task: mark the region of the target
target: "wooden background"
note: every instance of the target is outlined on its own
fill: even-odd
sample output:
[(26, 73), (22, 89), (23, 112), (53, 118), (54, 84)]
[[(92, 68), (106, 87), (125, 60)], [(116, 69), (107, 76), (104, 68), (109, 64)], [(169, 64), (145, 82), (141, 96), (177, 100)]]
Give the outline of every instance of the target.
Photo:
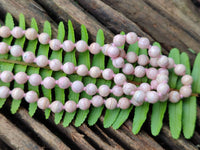
[[(123, 31), (127, 32), (134, 31), (140, 36), (145, 36), (151, 39), (151, 41), (159, 41), (164, 49), (166, 55), (171, 48), (176, 47), (183, 51), (188, 53), (192, 63), (196, 54), (191, 53), (188, 48), (192, 49), (196, 52), (200, 52), (200, 12), (198, 0), (194, 1), (196, 5), (190, 0), (156, 0), (154, 1), (148, 0), (77, 0), (26, 0), (0, 0), (0, 22), (2, 25), (8, 11), (14, 16), (16, 23), (21, 12), (25, 15), (27, 25), (30, 26), (31, 17), (34, 17), (38, 23), (41, 32), (45, 20), (51, 21), (53, 36), (57, 35), (57, 26), (59, 21), (63, 21), (66, 26), (68, 19), (72, 20), (76, 33), (77, 40), (80, 36), (80, 25), (84, 24), (87, 28), (89, 32), (90, 42), (94, 41), (98, 29), (104, 29), (107, 44), (112, 41), (113, 35)], [(44, 115), (42, 111), (38, 110), (33, 118), (28, 115), (27, 106), (24, 102), (19, 110), (14, 116), (10, 112), (10, 100), (8, 100), (5, 105), (0, 111), (0, 148), (5, 150), (8, 149), (56, 149), (60, 150), (69, 149), (120, 149), (171, 149), (191, 150), (200, 148), (200, 104), (198, 101), (198, 113), (195, 134), (189, 141), (183, 138), (182, 134), (179, 140), (175, 140), (171, 137), (168, 125), (168, 114), (165, 115), (164, 125), (162, 131), (157, 137), (153, 137), (150, 132), (150, 118), (149, 116), (141, 131), (138, 135), (133, 135), (131, 131), (132, 125), (132, 119), (133, 115), (131, 115), (125, 124), (118, 130), (114, 130), (111, 128), (104, 129), (102, 123), (103, 117), (99, 120), (97, 124), (91, 127), (84, 124), (78, 128), (74, 128), (73, 123), (68, 127), (63, 129), (62, 125), (55, 125), (52, 117), (48, 120), (44, 120)]]

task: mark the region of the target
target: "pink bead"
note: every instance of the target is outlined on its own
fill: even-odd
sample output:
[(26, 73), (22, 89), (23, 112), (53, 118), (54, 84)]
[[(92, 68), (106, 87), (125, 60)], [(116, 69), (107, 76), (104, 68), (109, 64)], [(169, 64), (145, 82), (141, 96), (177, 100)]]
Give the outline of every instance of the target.
[(70, 80), (66, 77), (60, 77), (57, 82), (59, 83), (57, 83), (59, 87), (63, 89), (67, 89), (71, 84)]
[(28, 51), (24, 53), (23, 56), (23, 61), (27, 63), (33, 63), (35, 58), (35, 56), (32, 52)]
[(126, 81), (126, 78), (124, 74), (120, 73), (119, 73), (115, 75), (114, 80), (115, 84), (119, 85), (123, 85)]
[(48, 89), (50, 89), (54, 88), (56, 83), (55, 84), (55, 79), (52, 77), (46, 77), (43, 81), (43, 86)]
[(18, 45), (15, 45), (11, 47), (10, 51), (11, 55), (15, 56), (13, 57), (18, 57), (22, 55), (23, 51), (22, 47)]
[(49, 107), (50, 103), (48, 98), (44, 97), (42, 97), (38, 99), (37, 104), (39, 108), (43, 110)]
[(126, 51), (123, 49), (119, 48), (120, 52), (119, 57), (125, 58), (126, 56)]
[(136, 53), (134, 52), (128, 52), (126, 58), (129, 63), (135, 63), (137, 61), (138, 57)]
[(113, 46), (110, 46), (108, 49), (108, 56), (112, 58), (115, 58), (119, 56), (120, 52), (120, 51), (117, 47)]
[(9, 48), (7, 44), (4, 42), (0, 42), (0, 54), (7, 54), (9, 52)]
[(173, 103), (177, 103), (180, 99), (180, 97), (179, 92), (175, 91), (171, 91), (169, 94), (169, 101)]
[(169, 77), (167, 75), (163, 74), (158, 74), (156, 78), (157, 82), (160, 83), (166, 82), (167, 83), (169, 79)]
[(97, 78), (101, 76), (101, 71), (99, 67), (94, 66), (91, 68), (90, 69), (89, 73), (92, 78)]
[(155, 103), (159, 100), (159, 96), (157, 92), (153, 91), (148, 91), (146, 94), (146, 101), (150, 103)]
[(150, 58), (150, 65), (153, 67), (158, 67), (158, 62), (157, 64), (158, 58)]
[(77, 69), (76, 73), (81, 76), (84, 76), (88, 75), (88, 67), (87, 69), (86, 65), (82, 65), (84, 64), (80, 65), (79, 65)]
[(143, 54), (141, 55), (139, 55), (138, 58), (138, 64), (142, 66), (146, 66), (149, 62), (149, 60), (148, 56), (147, 56)]
[(28, 80), (27, 75), (25, 72), (19, 72), (14, 76), (16, 77), (14, 77), (16, 82), (19, 84), (25, 84), (27, 81)]
[(167, 68), (169, 69), (173, 68), (175, 63), (173, 59), (169, 57), (168, 60), (169, 63), (168, 64)]
[(59, 101), (55, 101), (51, 103), (50, 106), (49, 106), (52, 112), (57, 113), (61, 112), (63, 108), (63, 104)]
[(92, 43), (89, 47), (89, 49), (90, 53), (94, 54), (98, 54), (101, 50), (101, 46), (97, 43)]
[(188, 75), (184, 75), (181, 79), (182, 84), (185, 85), (191, 85), (193, 81), (193, 80), (192, 76)]
[(137, 90), (134, 94), (131, 100), (131, 104), (132, 102), (135, 106), (139, 106), (143, 104), (144, 100), (146, 95), (144, 91), (140, 90)]
[(123, 35), (117, 34), (119, 35), (114, 36), (113, 41), (114, 45), (118, 47), (123, 46), (125, 43), (125, 36)]
[(180, 93), (183, 97), (187, 97), (191, 96), (192, 92), (192, 91), (191, 87), (187, 86), (182, 86), (180, 89)]
[(126, 109), (130, 107), (130, 103), (128, 99), (125, 97), (121, 97), (123, 98), (120, 98), (118, 103), (119, 107), (119, 108), (124, 109)]
[(168, 76), (169, 75), (169, 71), (168, 70), (163, 68), (159, 68), (158, 71), (159, 74), (164, 74)]
[(159, 100), (162, 102), (164, 102), (168, 100), (169, 98), (169, 94), (164, 95), (160, 96)]
[(81, 110), (85, 110), (89, 109), (90, 105), (90, 101), (86, 98), (81, 98), (78, 103), (78, 105)]
[(13, 79), (13, 73), (9, 71), (3, 71), (1, 74), (1, 80), (6, 83), (8, 83), (12, 81)]
[(102, 52), (106, 57), (108, 54), (108, 50), (111, 45), (109, 44), (105, 44), (102, 48)]
[(11, 93), (12, 98), (16, 100), (21, 100), (24, 96), (24, 91), (20, 88), (14, 88)]
[(31, 76), (30, 74), (29, 81), (32, 86), (37, 86), (41, 84), (42, 80), (41, 76), (38, 74), (32, 74)]
[(2, 26), (1, 28), (0, 26), (0, 36), (3, 38), (7, 38), (11, 35), (10, 30), (10, 28), (6, 26)]
[(144, 67), (142, 66), (136, 66), (135, 69), (135, 76), (140, 78), (145, 76), (145, 74), (146, 72)]
[(81, 40), (77, 42), (76, 45), (76, 50), (79, 52), (85, 52), (88, 48), (88, 46), (86, 42), (82, 40)]
[(60, 40), (56, 39), (53, 39), (49, 41), (50, 48), (55, 51), (58, 51), (60, 48), (61, 44)]
[(150, 43), (149, 39), (145, 37), (141, 37), (138, 42), (138, 44), (139, 48), (143, 49), (147, 49), (149, 47)]
[(177, 64), (174, 69), (174, 73), (175, 71), (176, 75), (181, 76), (185, 75), (186, 68), (185, 67), (183, 64)]
[(113, 58), (112, 63), (115, 68), (122, 68), (124, 65), (124, 59), (122, 57), (118, 57), (114, 59)]
[(11, 33), (14, 38), (20, 38), (24, 35), (23, 30), (22, 28), (18, 27), (14, 27), (11, 32)]
[(137, 38), (138, 38), (137, 34), (134, 32), (129, 32), (126, 36), (126, 42), (129, 44), (133, 44), (137, 42)]
[(126, 75), (130, 75), (134, 73), (134, 68), (132, 64), (128, 63), (126, 63), (123, 68), (122, 70), (124, 74), (125, 73)]
[(168, 58), (167, 56), (161, 55), (157, 62), (160, 67), (165, 68), (167, 67), (169, 63)]
[(158, 84), (159, 84), (157, 80), (152, 80), (151, 83), (151, 89), (157, 89)]
[(38, 56), (36, 60), (36, 64), (40, 67), (44, 67), (48, 65), (48, 59), (45, 55), (41, 55), (39, 56)]
[(116, 85), (112, 88), (112, 92), (115, 96), (119, 97), (123, 95), (123, 91), (122, 87)]
[(147, 83), (142, 83), (141, 85), (140, 83), (139, 90), (141, 90), (145, 92), (152, 90), (151, 89), (150, 85)]
[(111, 97), (109, 98), (105, 101), (105, 104), (106, 108), (112, 110), (116, 108), (117, 106), (117, 100), (114, 98)]
[(69, 40), (67, 40), (63, 42), (63, 47), (61, 47), (65, 50), (63, 51), (69, 52), (73, 51), (73, 50), (75, 46), (73, 42)]
[(93, 96), (91, 101), (93, 106), (95, 107), (99, 107), (103, 105), (104, 103), (104, 101), (102, 97), (98, 95), (95, 95), (94, 98)]
[(161, 50), (160, 49), (158, 46), (151, 46), (151, 47), (148, 51), (149, 56), (152, 58), (158, 58), (160, 55)]
[(68, 62), (64, 64), (63, 67), (63, 71), (67, 74), (73, 74), (75, 71), (75, 67), (73, 63), (69, 62)]
[(137, 89), (136, 85), (135, 85), (131, 83), (125, 83), (123, 86), (123, 93), (127, 95), (131, 95), (131, 92), (138, 90)]
[(10, 93), (9, 95), (10, 89), (8, 87), (4, 86), (0, 86), (0, 98), (5, 98), (9, 97)]
[(80, 81), (74, 81), (71, 86), (72, 90), (76, 93), (81, 93), (83, 91), (84, 87), (83, 83)]
[(157, 69), (153, 68), (150, 68), (146, 70), (146, 74), (147, 78), (151, 79), (152, 80), (156, 79), (158, 73)]
[(26, 93), (25, 96), (25, 100), (29, 103), (33, 103), (37, 101), (38, 100), (38, 96), (36, 92), (34, 91), (30, 91)]
[(91, 83), (89, 84), (87, 84), (85, 92), (89, 95), (95, 95), (97, 91), (97, 88), (95, 84)]
[(50, 36), (46, 33), (41, 33), (38, 38), (38, 39), (40, 43), (46, 45), (44, 44), (48, 44), (50, 40)]
[(170, 88), (168, 84), (166, 83), (162, 83), (158, 84), (157, 88), (157, 92), (163, 95), (166, 95), (170, 90)]
[(33, 28), (28, 28), (25, 32), (25, 37), (29, 40), (35, 40), (36, 39), (38, 34), (36, 30)]
[(107, 97), (110, 93), (110, 88), (106, 85), (101, 85), (99, 88), (98, 93), (99, 91), (99, 95), (101, 95), (103, 97)]
[(59, 71), (61, 69), (62, 63), (61, 64), (60, 60), (56, 59), (54, 59), (50, 61), (49, 64), (50, 69), (52, 69), (54, 71)]
[(74, 101), (70, 100), (66, 102), (64, 106), (65, 111), (69, 113), (70, 113), (74, 112), (77, 108), (77, 105)]
[(105, 80), (111, 80), (112, 79), (114, 74), (113, 70), (112, 70), (108, 68), (104, 70), (103, 69), (102, 75)]

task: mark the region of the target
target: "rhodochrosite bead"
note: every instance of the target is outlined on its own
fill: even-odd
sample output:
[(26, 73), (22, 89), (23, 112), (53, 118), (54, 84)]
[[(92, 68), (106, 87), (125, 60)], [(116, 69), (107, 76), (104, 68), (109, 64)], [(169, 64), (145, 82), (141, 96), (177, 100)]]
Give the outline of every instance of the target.
[(78, 75), (82, 76), (86, 76), (88, 73), (88, 67), (87, 69), (86, 65), (82, 65), (84, 64), (80, 65), (79, 65), (76, 71)]
[(9, 50), (8, 45), (4, 42), (0, 42), (0, 54), (5, 54), (9, 52)]
[(11, 35), (10, 28), (6, 26), (2, 26), (1, 28), (0, 26), (0, 35), (2, 38), (6, 38), (10, 36)]
[(157, 92), (153, 91), (148, 91), (146, 94), (146, 101), (150, 103), (155, 103), (159, 100), (159, 96)]
[(14, 88), (11, 93), (12, 98), (16, 100), (21, 100), (22, 99), (24, 95), (24, 91), (20, 88)]
[(22, 47), (18, 45), (15, 45), (11, 47), (10, 51), (11, 55), (15, 56), (13, 57), (18, 57), (22, 55), (23, 51)]
[(41, 67), (43, 67), (47, 66), (49, 62), (47, 57), (45, 55), (41, 55), (37, 57), (36, 60), (36, 64)]
[(73, 74), (75, 71), (75, 67), (73, 63), (69, 62), (68, 62), (64, 64), (63, 67), (63, 71), (67, 74)]
[(181, 79), (182, 84), (185, 85), (191, 85), (193, 81), (193, 80), (192, 76), (188, 75), (184, 75)]
[(33, 63), (35, 58), (35, 56), (32, 52), (28, 51), (27, 53), (26, 51), (23, 55), (23, 61), (27, 63)]
[(47, 77), (43, 80), (42, 84), (43, 84), (45, 88), (50, 89), (54, 88), (56, 83), (55, 84), (55, 79), (52, 77)]
[(138, 42), (138, 44), (139, 48), (143, 49), (147, 49), (149, 47), (150, 43), (149, 39), (145, 37), (141, 37)]
[(36, 86), (40, 85), (40, 84), (42, 81), (42, 79), (40, 75), (36, 74), (32, 74), (31, 76), (30, 74), (29, 80), (30, 84), (34, 86)]
[(65, 40), (67, 41), (64, 41), (62, 47), (64, 50), (64, 51), (69, 52), (73, 51), (73, 50), (75, 46), (73, 42), (69, 40)]
[(25, 72), (18, 72), (14, 77), (16, 82), (19, 84), (25, 84), (27, 81), (28, 80), (27, 75)]
[(101, 50), (101, 48), (99, 44), (97, 43), (92, 43), (89, 47), (89, 49), (90, 53), (94, 54), (98, 54)]
[(114, 98), (111, 97), (109, 98), (105, 101), (105, 104), (106, 108), (111, 110), (116, 108), (117, 106), (117, 100)]
[(62, 64), (58, 59), (54, 59), (49, 62), (49, 67), (54, 71), (59, 71), (61, 68)]
[(46, 33), (41, 33), (38, 38), (39, 42), (42, 44), (48, 44), (50, 40), (50, 36)]
[(144, 66), (148, 64), (149, 63), (149, 59), (148, 56), (147, 56), (143, 54), (141, 55), (139, 55), (138, 58), (138, 64), (142, 66)]
[(55, 51), (58, 51), (60, 48), (61, 44), (60, 40), (56, 39), (53, 39), (49, 41), (50, 48)]
[(102, 48), (102, 52), (106, 57), (108, 54), (108, 50), (111, 45), (109, 44), (105, 44)]
[(192, 94), (192, 90), (191, 87), (187, 86), (182, 86), (180, 89), (180, 94), (184, 97), (188, 97)]
[(85, 52), (88, 48), (88, 46), (86, 42), (82, 40), (81, 40), (77, 42), (76, 45), (76, 50), (79, 52)]
[(174, 63), (175, 64), (173, 59), (169, 57), (168, 60), (168, 64), (167, 68), (170, 69), (174, 67)]
[(26, 28), (25, 35), (28, 40), (35, 40), (37, 37), (37, 31), (33, 28), (28, 28), (27, 30)]
[(74, 112), (77, 108), (77, 104), (73, 101), (70, 100), (66, 102), (64, 106), (65, 111), (69, 112), (70, 113)]
[(117, 47), (113, 46), (110, 46), (108, 49), (108, 54), (111, 58), (115, 58), (119, 56), (120, 52), (120, 51)]
[(81, 98), (78, 103), (78, 107), (82, 110), (86, 110), (89, 109), (90, 105), (90, 101), (86, 98)]
[(157, 88), (157, 92), (163, 95), (165, 95), (169, 92), (170, 88), (168, 84), (166, 83), (162, 83), (158, 84)]
[(136, 66), (135, 69), (135, 73), (134, 73), (136, 77), (140, 77), (138, 78), (144, 77), (146, 72), (144, 67), (142, 66)]
[(91, 68), (90, 69), (89, 73), (91, 77), (96, 78), (100, 77), (101, 75), (101, 71), (99, 67), (94, 66)]
[(112, 88), (112, 92), (115, 96), (119, 96), (118, 97), (123, 95), (123, 91), (122, 87), (116, 85)]
[(24, 34), (22, 28), (18, 27), (14, 27), (11, 32), (12, 36), (15, 38), (21, 38)]
[(126, 36), (126, 42), (129, 44), (133, 44), (137, 42), (138, 37), (136, 33), (134, 32), (129, 32)]
[(13, 73), (9, 71), (3, 71), (1, 74), (1, 79), (2, 81), (7, 83), (12, 81), (13, 79)]
[(119, 57), (112, 60), (112, 62), (114, 67), (117, 68), (122, 68), (124, 65), (124, 59), (121, 57)]
[(63, 89), (67, 89), (71, 84), (70, 80), (66, 77), (60, 77), (57, 82), (58, 86)]
[(104, 97), (108, 96), (110, 93), (110, 88), (106, 85), (102, 85), (100, 86), (98, 91), (101, 96)]
[(89, 85), (88, 83), (85, 90), (88, 95), (92, 95), (96, 94), (97, 90), (97, 88), (95, 84), (91, 83)]
[(99, 107), (103, 105), (104, 103), (104, 101), (102, 97), (98, 95), (95, 96), (91, 98), (93, 99), (91, 101), (93, 106), (95, 107)]
[(119, 108), (124, 109), (126, 109), (130, 107), (130, 102), (126, 97), (122, 97), (121, 99), (120, 97), (118, 104)]
[(114, 74), (113, 70), (112, 70), (108, 68), (104, 70), (103, 69), (102, 75), (105, 80), (111, 80), (112, 79)]
[(119, 85), (123, 85), (126, 81), (126, 78), (124, 74), (120, 73), (119, 73), (115, 75), (114, 80), (115, 84)]
[(74, 81), (71, 86), (72, 90), (76, 93), (79, 93), (83, 91), (84, 86), (82, 82), (80, 81)]
[(146, 95), (144, 91), (140, 90), (139, 90), (135, 91), (135, 92), (131, 100), (131, 101), (135, 106), (139, 106), (143, 104), (144, 100)]
[(174, 69), (174, 71), (177, 75), (181, 76), (185, 75), (186, 68), (185, 67), (183, 64), (177, 64)]
[(28, 103), (32, 103), (37, 101), (38, 100), (38, 96), (36, 92), (34, 91), (30, 91), (25, 94), (25, 99)]
[(152, 90), (151, 89), (150, 85), (147, 83), (142, 83), (141, 85), (140, 83), (139, 89), (144, 91), (145, 92)]
[(114, 45), (118, 47), (123, 46), (125, 43), (125, 36), (120, 34), (119, 34), (115, 36), (114, 35), (113, 41)]
[(158, 58), (150, 58), (150, 65), (153, 67), (158, 67), (158, 62), (157, 64)]
[(175, 91), (171, 91), (169, 94), (169, 98), (170, 102), (175, 103), (176, 103), (180, 100), (180, 96), (179, 92)]
[(148, 51), (149, 56), (152, 58), (158, 58), (160, 55), (161, 50), (160, 49), (158, 46), (151, 46), (151, 47)]
[(131, 92), (136, 90), (137, 89), (136, 85), (135, 85), (131, 83), (125, 83), (123, 86), (123, 93), (127, 95), (131, 95)]
[(126, 56), (127, 61), (130, 63), (135, 63), (136, 62), (138, 57), (136, 53), (134, 52), (128, 52)]
[(159, 74), (164, 74), (168, 76), (169, 75), (169, 71), (167, 69), (163, 68), (159, 68), (158, 71)]
[(122, 70), (124, 74), (125, 73), (126, 75), (130, 75), (134, 73), (134, 68), (132, 64), (128, 63), (126, 63), (123, 68)]
[(50, 104), (49, 99), (45, 97), (42, 97), (38, 99), (37, 104), (40, 109), (44, 109), (48, 108)]
[(158, 72), (158, 70), (154, 68), (148, 68), (150, 69), (146, 69), (146, 75), (148, 78), (153, 80), (156, 79)]
[(163, 55), (161, 55), (157, 62), (158, 65), (163, 68), (167, 67), (169, 63), (168, 59), (169, 58)]
[(7, 98), (10, 94), (9, 95), (10, 89), (9, 88), (5, 86), (1, 86), (0, 89), (0, 98)]
[(49, 106), (52, 111), (52, 112), (57, 113), (61, 112), (63, 108), (63, 104), (59, 101), (56, 101), (52, 102)]

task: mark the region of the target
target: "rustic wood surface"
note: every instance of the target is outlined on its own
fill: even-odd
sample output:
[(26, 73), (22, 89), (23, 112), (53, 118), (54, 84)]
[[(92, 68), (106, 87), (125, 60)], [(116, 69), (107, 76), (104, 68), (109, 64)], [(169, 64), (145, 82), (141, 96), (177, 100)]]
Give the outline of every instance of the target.
[[(87, 28), (89, 32), (89, 43), (95, 40), (98, 29), (103, 29), (107, 43), (112, 41), (113, 35), (123, 31), (127, 32), (134, 31), (139, 35), (148, 37), (152, 41), (156, 41), (160, 42), (164, 49), (164, 53), (167, 54), (171, 48), (176, 47), (183, 51), (188, 53), (192, 63), (196, 54), (191, 53), (188, 48), (192, 49), (196, 52), (200, 52), (200, 8), (198, 8), (198, 1), (195, 1), (196, 6), (189, 0), (158, 0), (154, 1), (146, 0), (82, 0), (17, 0), (0, 0), (0, 22), (2, 25), (7, 12), (11, 12), (17, 24), (19, 14), (22, 13), (25, 15), (27, 26), (30, 26), (31, 17), (34, 17), (38, 23), (40, 31), (42, 31), (44, 21), (47, 20), (51, 23), (53, 36), (54, 38), (57, 33), (57, 25), (62, 20), (66, 26), (69, 18), (72, 21), (77, 39), (80, 39), (80, 25), (84, 24)], [(38, 110), (32, 119), (28, 114), (27, 104), (24, 102), (18, 112), (14, 116), (9, 112), (11, 100), (8, 100), (5, 105), (0, 111), (0, 149), (56, 149), (60, 150), (75, 149), (102, 149), (106, 150), (115, 149), (159, 149), (194, 150), (200, 148), (200, 103), (198, 103), (196, 129), (193, 137), (189, 140), (184, 139), (182, 135), (178, 140), (174, 140), (171, 136), (168, 124), (167, 113), (165, 118), (164, 125), (160, 134), (156, 137), (152, 136), (150, 132), (150, 118), (149, 116), (141, 131), (138, 135), (133, 135), (131, 131), (132, 125), (132, 120), (131, 116), (119, 130), (114, 130), (110, 128), (103, 129), (103, 115), (100, 119), (94, 126), (90, 127), (85, 124), (78, 128), (74, 127), (73, 122), (69, 127), (65, 128), (60, 124), (56, 125), (53, 120), (53, 115), (47, 120), (45, 120), (43, 111)]]

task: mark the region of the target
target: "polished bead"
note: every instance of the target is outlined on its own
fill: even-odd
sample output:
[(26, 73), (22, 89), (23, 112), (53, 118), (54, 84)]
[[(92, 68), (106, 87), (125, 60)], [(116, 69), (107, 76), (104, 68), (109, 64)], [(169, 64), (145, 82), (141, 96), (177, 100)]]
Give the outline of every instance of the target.
[(147, 55), (141, 54), (143, 55), (139, 55), (138, 58), (138, 64), (142, 66), (146, 66), (149, 62), (149, 59)]
[(74, 101), (70, 100), (66, 102), (64, 106), (65, 111), (69, 113), (70, 113), (74, 112), (77, 108), (77, 105)]
[(1, 28), (0, 26), (0, 36), (3, 38), (7, 38), (11, 35), (10, 30), (10, 28), (6, 26), (2, 26)]
[(95, 95), (97, 91), (97, 88), (95, 84), (91, 83), (89, 84), (87, 84), (85, 92), (89, 95)]
[(102, 52), (106, 57), (108, 54), (108, 50), (111, 45), (109, 44), (105, 44), (102, 48)]
[(166, 82), (167, 83), (169, 79), (169, 77), (167, 75), (163, 74), (158, 74), (156, 78), (157, 82), (160, 83)]
[(131, 100), (131, 104), (132, 102), (135, 106), (139, 106), (143, 104), (144, 100), (146, 95), (144, 91), (140, 90), (139, 90), (135, 91), (135, 92)]
[(126, 51), (124, 49), (120, 48), (119, 47), (120, 52), (119, 57), (125, 58), (126, 56)]
[(80, 64), (82, 65), (79, 65), (76, 71), (78, 75), (83, 76), (89, 75), (88, 74), (88, 69), (86, 65)]
[(49, 106), (52, 112), (57, 113), (61, 112), (63, 109), (63, 104), (59, 101), (55, 101), (51, 103), (50, 106)]
[(25, 32), (25, 37), (29, 40), (35, 40), (36, 39), (38, 34), (36, 30), (33, 28), (28, 28)]
[(148, 51), (149, 56), (152, 58), (158, 58), (160, 55), (161, 50), (160, 49), (158, 46), (151, 46), (151, 47)]
[(6, 83), (8, 83), (12, 81), (13, 79), (13, 73), (9, 71), (3, 71), (1, 74), (1, 80)]
[(16, 100), (21, 100), (24, 96), (24, 91), (20, 88), (14, 88), (11, 93), (12, 98)]
[(151, 90), (151, 86), (147, 83), (144, 83), (140, 84), (140, 85), (138, 89), (143, 91), (146, 92)]
[(113, 39), (113, 42), (115, 46), (119, 47), (124, 45), (125, 43), (125, 36), (120, 34), (116, 35), (115, 35)]
[(118, 57), (114, 59), (113, 58), (112, 63), (115, 68), (122, 68), (124, 65), (124, 59), (122, 57)]
[(61, 44), (60, 40), (56, 39), (53, 39), (49, 41), (50, 48), (55, 51), (58, 51), (60, 48)]
[(32, 74), (31, 76), (30, 74), (29, 81), (32, 86), (37, 86), (41, 84), (42, 80), (41, 76), (38, 74)]
[(159, 68), (158, 71), (159, 74), (164, 74), (168, 76), (169, 75), (169, 71), (167, 69), (163, 68)]
[(155, 103), (159, 100), (159, 96), (157, 92), (153, 91), (148, 91), (146, 94), (146, 101), (150, 103)]
[(150, 58), (150, 65), (153, 67), (158, 67), (158, 62), (157, 64), (158, 58)]
[(185, 75), (186, 67), (182, 64), (177, 64), (174, 69), (174, 72), (177, 74), (175, 75), (181, 76)]
[(50, 40), (50, 36), (46, 33), (41, 33), (38, 38), (39, 42), (42, 44), (48, 44)]
[(128, 52), (126, 58), (129, 63), (135, 63), (137, 61), (138, 57), (136, 53), (134, 52)]
[(125, 74), (119, 73), (115, 75), (114, 80), (115, 84), (119, 85), (123, 85), (126, 81), (126, 76), (124, 75)]
[(136, 85), (135, 85), (131, 83), (125, 83), (123, 86), (123, 93), (127, 95), (131, 95), (131, 92), (138, 90), (137, 89)]
[(180, 95), (184, 96), (182, 97), (187, 97), (191, 96), (192, 92), (192, 91), (191, 87), (187, 86), (183, 86), (181, 87), (179, 93), (180, 91)]
[(45, 78), (44, 78), (43, 82), (43, 86), (47, 89), (53, 89), (54, 88), (56, 83), (55, 84), (55, 79), (52, 77), (47, 77)]
[(173, 68), (175, 63), (173, 59), (169, 57), (168, 60), (169, 63), (168, 64), (167, 68), (169, 69)]
[(76, 50), (79, 52), (85, 52), (88, 48), (88, 46), (86, 42), (82, 40), (81, 40), (77, 42), (76, 45)]
[(61, 69), (62, 63), (61, 64), (60, 60), (56, 59), (54, 59), (50, 61), (49, 64), (50, 69), (54, 71), (59, 71)]
[(63, 47), (62, 47), (64, 51), (69, 52), (73, 51), (73, 50), (75, 46), (73, 42), (69, 40), (67, 40), (63, 42)]
[(11, 47), (10, 51), (11, 55), (15, 56), (13, 57), (18, 57), (22, 55), (23, 51), (22, 47), (18, 45), (15, 45)]
[(159, 101), (164, 102), (168, 100), (169, 98), (169, 94), (165, 94), (167, 95), (162, 95), (159, 97)]
[(154, 68), (150, 67), (152, 68), (146, 69), (146, 74), (147, 78), (151, 79), (152, 80), (156, 79), (158, 72), (158, 70)]
[(185, 85), (191, 85), (193, 81), (193, 80), (192, 76), (188, 75), (184, 75), (181, 79), (182, 84)]
[(75, 71), (75, 67), (73, 63), (69, 62), (68, 62), (64, 64), (63, 67), (63, 71), (67, 74), (73, 74)]
[(166, 83), (162, 83), (158, 84), (157, 88), (157, 92), (163, 95), (165, 95), (169, 92), (170, 88), (168, 84)]
[(104, 70), (103, 69), (102, 75), (105, 80), (111, 80), (112, 79), (114, 74), (113, 70), (112, 70), (108, 68)]
[(101, 46), (97, 43), (93, 43), (89, 46), (89, 50), (91, 54), (98, 54), (101, 50)]
[(133, 44), (137, 42), (137, 38), (138, 38), (137, 34), (134, 32), (129, 32), (126, 36), (126, 42), (129, 44)]
[(157, 80), (152, 80), (150, 84), (151, 84), (151, 89), (157, 89), (158, 84), (159, 84)]
[(120, 52), (119, 48), (118, 48), (114, 46), (110, 46), (108, 49), (108, 56), (112, 58), (115, 58), (119, 56)]
[(11, 32), (12, 36), (15, 38), (20, 38), (24, 35), (23, 30), (21, 27), (14, 27)]
[(39, 108), (43, 110), (49, 107), (50, 103), (48, 98), (44, 97), (42, 97), (38, 99), (37, 104)]
[(123, 97), (121, 98), (120, 98), (118, 102), (119, 108), (124, 109), (126, 109), (130, 107), (130, 103), (128, 99), (129, 98)]
[(169, 94), (169, 101), (173, 103), (177, 103), (180, 99), (180, 97), (179, 92), (175, 91), (171, 91)]
[(167, 67), (169, 63), (168, 58), (167, 56), (161, 55), (157, 62), (160, 67), (165, 68)]
[(126, 75), (130, 75), (134, 73), (134, 68), (132, 64), (128, 63), (126, 63), (123, 68), (122, 70), (124, 74), (125, 73)]
[(149, 39), (145, 37), (141, 37), (138, 42), (138, 44), (139, 48), (143, 49), (147, 49), (149, 47), (150, 43)]
[(106, 108), (112, 110), (116, 108), (117, 106), (117, 100), (114, 98), (111, 97), (109, 98), (105, 101), (105, 104)]
[(103, 105), (104, 103), (104, 101), (102, 97), (98, 95), (94, 95), (96, 96), (93, 96), (91, 101), (93, 106), (95, 107), (99, 107)]
[(59, 83), (57, 83), (60, 88), (63, 89), (67, 89), (71, 84), (70, 80), (66, 77), (61, 77), (56, 81)]
[(47, 57), (45, 55), (41, 55), (37, 57), (36, 60), (36, 64), (41, 67), (43, 67), (47, 66), (49, 62)]
[(136, 66), (135, 69), (135, 73), (134, 73), (136, 77), (140, 77), (138, 78), (144, 77), (146, 72), (144, 67), (142, 66)]
[(90, 108), (90, 101), (86, 98), (81, 98), (78, 103), (79, 108), (82, 110), (86, 110)]
[(10, 89), (8, 87), (4, 86), (0, 86), (0, 98), (5, 98), (9, 97), (10, 93), (9, 95)]
[(9, 52), (9, 48), (7, 43), (3, 42), (0, 42), (0, 54), (7, 54)]
[(93, 66), (92, 68), (91, 66), (89, 73), (92, 78), (97, 78), (101, 76), (101, 71), (99, 67)]
[(25, 96), (25, 100), (29, 103), (33, 103), (37, 101), (38, 100), (38, 96), (36, 92), (34, 91), (30, 91), (26, 93)]
[(106, 85), (102, 85), (100, 86), (98, 91), (101, 96), (103, 97), (107, 97), (110, 93), (110, 88)]
[(23, 61), (27, 63), (33, 63), (35, 58), (35, 54), (34, 56), (33, 52), (28, 51), (24, 53), (23, 56)]
[(27, 75), (25, 72), (18, 72), (14, 77), (15, 81), (19, 84), (25, 84), (27, 81), (28, 80)]
[(111, 89), (113, 90), (111, 90), (114, 95), (118, 97), (122, 96), (123, 95), (123, 91), (122, 87), (116, 85)]
[(76, 93), (81, 93), (83, 91), (84, 87), (83, 83), (80, 81), (74, 81), (71, 86), (72, 90)]

